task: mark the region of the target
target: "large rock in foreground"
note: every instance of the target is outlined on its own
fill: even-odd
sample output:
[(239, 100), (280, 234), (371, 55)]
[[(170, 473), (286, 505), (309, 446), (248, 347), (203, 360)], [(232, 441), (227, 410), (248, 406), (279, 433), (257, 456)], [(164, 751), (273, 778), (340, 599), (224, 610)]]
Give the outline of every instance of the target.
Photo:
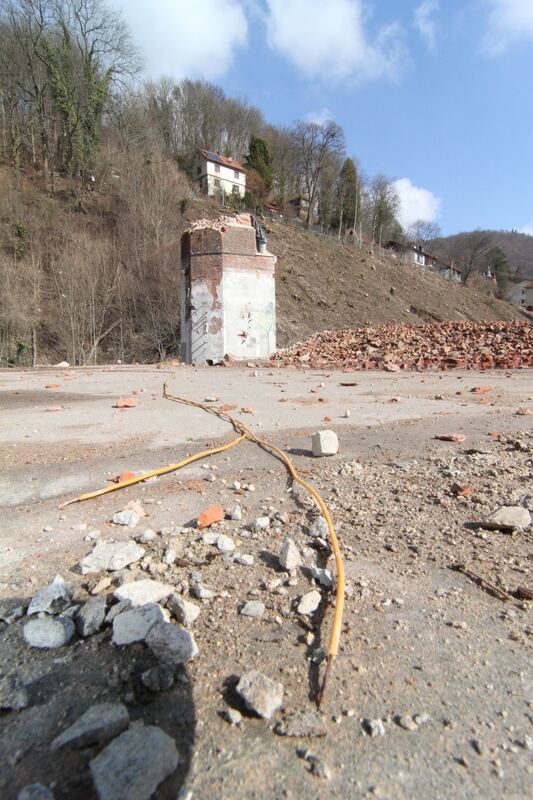
[(161, 782), (175, 771), (179, 758), (174, 740), (157, 726), (140, 726), (122, 734), (112, 742), (95, 758), (90, 763), (90, 770), (99, 800), (149, 800)]

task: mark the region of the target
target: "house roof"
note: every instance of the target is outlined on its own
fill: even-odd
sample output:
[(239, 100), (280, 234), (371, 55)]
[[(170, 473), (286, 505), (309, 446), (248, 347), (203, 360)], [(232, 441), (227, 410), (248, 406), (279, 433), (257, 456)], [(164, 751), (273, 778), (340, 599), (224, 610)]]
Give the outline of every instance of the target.
[(241, 163), (233, 159), (226, 157), (214, 152), (203, 149), (200, 149), (200, 152), (203, 157), (212, 162), (221, 164), (230, 168), (244, 173), (245, 169)]
[(411, 250), (411, 251), (419, 253), (437, 263), (435, 265), (439, 271), (447, 270), (449, 269), (462, 274), (462, 268), (455, 265), (450, 265), (443, 262), (435, 256), (432, 255), (423, 250), (422, 247), (411, 242), (405, 243), (398, 242), (394, 240), (390, 240), (385, 246), (386, 248), (393, 249)]

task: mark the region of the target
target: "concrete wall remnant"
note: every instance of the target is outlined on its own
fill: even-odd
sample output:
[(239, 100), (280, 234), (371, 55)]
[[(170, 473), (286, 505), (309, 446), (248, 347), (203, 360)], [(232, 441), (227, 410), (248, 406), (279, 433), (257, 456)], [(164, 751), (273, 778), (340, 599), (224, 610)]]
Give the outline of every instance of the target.
[(223, 217), (218, 220), (197, 222), (182, 236), (181, 269), (181, 326), (182, 354), (186, 364), (219, 364), (227, 354), (241, 360), (268, 358), (276, 349), (275, 280), (276, 257), (267, 251), (264, 242), (258, 236), (253, 218), (248, 214), (241, 214), (234, 218)]

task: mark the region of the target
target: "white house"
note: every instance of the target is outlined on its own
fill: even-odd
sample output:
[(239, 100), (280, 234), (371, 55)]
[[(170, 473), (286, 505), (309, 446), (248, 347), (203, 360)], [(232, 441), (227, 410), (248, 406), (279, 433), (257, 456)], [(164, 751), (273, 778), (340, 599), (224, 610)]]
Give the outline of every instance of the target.
[(244, 167), (237, 161), (206, 150), (200, 149), (194, 165), (194, 178), (203, 192), (210, 196), (221, 194), (237, 194), (243, 198), (246, 188), (246, 175)]
[(393, 252), (398, 258), (407, 263), (411, 263), (437, 272), (443, 277), (459, 284), (462, 280), (462, 273), (461, 269), (452, 264), (447, 264), (441, 261), (436, 257), (424, 251), (421, 245), (410, 243), (401, 243), (391, 240), (384, 247)]
[(533, 281), (529, 280), (530, 281), (523, 281), (513, 286), (511, 290), (508, 293), (507, 297), (510, 302), (516, 305), (526, 309), (529, 311), (533, 311)]

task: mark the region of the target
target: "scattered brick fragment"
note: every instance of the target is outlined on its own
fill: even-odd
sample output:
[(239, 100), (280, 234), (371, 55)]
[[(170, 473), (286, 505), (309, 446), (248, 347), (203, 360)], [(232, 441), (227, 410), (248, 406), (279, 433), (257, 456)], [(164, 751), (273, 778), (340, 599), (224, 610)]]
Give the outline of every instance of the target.
[(437, 434), (433, 437), (438, 440), (451, 442), (455, 442), (459, 443), (464, 442), (467, 437), (464, 434), (453, 433), (449, 434)]
[(216, 522), (223, 520), (225, 515), (223, 508), (218, 505), (213, 505), (204, 510), (198, 515), (197, 522), (197, 527), (200, 529), (210, 526)]
[(137, 399), (134, 397), (127, 398), (119, 398), (116, 403), (113, 407), (121, 409), (126, 408), (134, 408), (137, 404)]
[(45, 389), (51, 389), (60, 388), (61, 385), (56, 383), (51, 383), (46, 385), (45, 384)]
[(229, 412), (237, 409), (238, 406), (235, 404), (227, 403), (220, 406), (220, 411), (225, 412)]
[(488, 393), (494, 389), (495, 388), (491, 385), (485, 384), (487, 385), (481, 385), (473, 387), (470, 391), (473, 393), (478, 394)]
[(451, 486), (451, 492), (456, 496), (469, 496), (472, 492), (472, 487), (469, 485), (462, 485), (455, 483)]
[(241, 413), (249, 414), (253, 414), (256, 412), (256, 408), (252, 406), (247, 406), (249, 407), (242, 407), (241, 409)]
[(525, 407), (521, 407), (516, 411), (516, 415), (523, 416), (528, 416), (532, 414), (532, 412), (530, 408)]

